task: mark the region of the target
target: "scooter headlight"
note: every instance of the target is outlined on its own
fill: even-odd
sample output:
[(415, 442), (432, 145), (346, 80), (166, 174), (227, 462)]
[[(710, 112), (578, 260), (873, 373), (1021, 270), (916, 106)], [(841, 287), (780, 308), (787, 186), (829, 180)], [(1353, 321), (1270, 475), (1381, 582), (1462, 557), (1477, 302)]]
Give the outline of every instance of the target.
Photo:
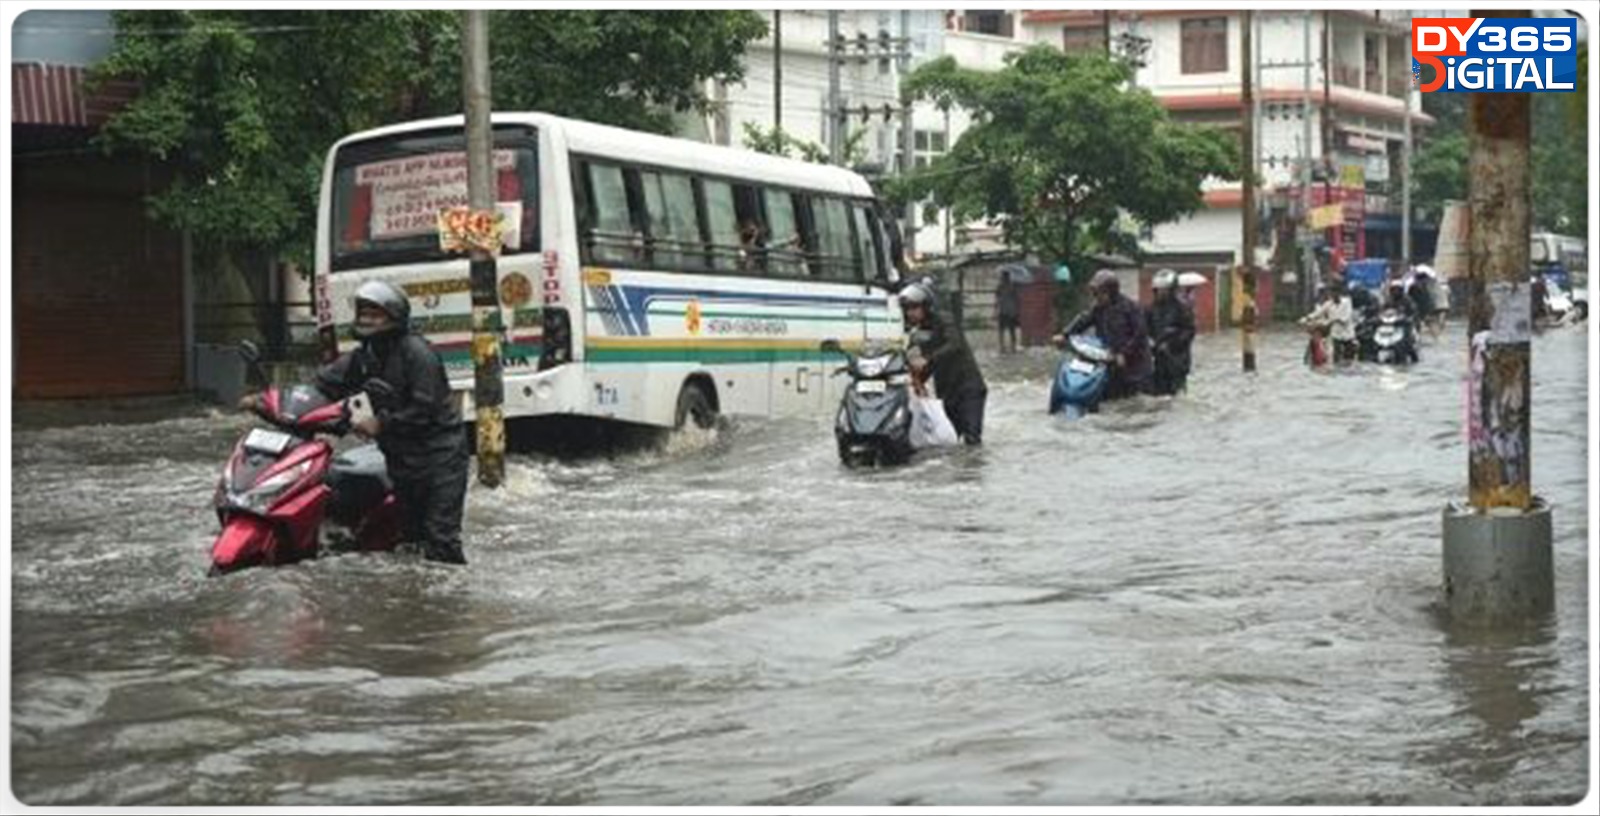
[(299, 481), (310, 470), (311, 462), (307, 461), (274, 474), (250, 489), (232, 497), (234, 505), (256, 513), (264, 513), (286, 489)]
[(888, 364), (889, 357), (884, 356), (876, 357), (860, 358), (857, 362), (857, 373), (863, 378), (873, 378), (881, 376)]

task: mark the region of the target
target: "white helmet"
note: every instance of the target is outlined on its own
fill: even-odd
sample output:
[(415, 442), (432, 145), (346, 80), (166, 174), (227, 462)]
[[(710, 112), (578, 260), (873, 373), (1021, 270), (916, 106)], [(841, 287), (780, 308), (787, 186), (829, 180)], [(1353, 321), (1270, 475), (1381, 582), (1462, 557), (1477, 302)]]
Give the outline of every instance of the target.
[(1169, 268), (1163, 268), (1156, 273), (1152, 280), (1152, 288), (1158, 290), (1172, 288), (1178, 283), (1178, 274), (1173, 270)]
[(925, 282), (919, 281), (907, 285), (899, 294), (899, 301), (903, 307), (917, 305), (932, 310), (934, 303), (934, 296), (930, 287)]

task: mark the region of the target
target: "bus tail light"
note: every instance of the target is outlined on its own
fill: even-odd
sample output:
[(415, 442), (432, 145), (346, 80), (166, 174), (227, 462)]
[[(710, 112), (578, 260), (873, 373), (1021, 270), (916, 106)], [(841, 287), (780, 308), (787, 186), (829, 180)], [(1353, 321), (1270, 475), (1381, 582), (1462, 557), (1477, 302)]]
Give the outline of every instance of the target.
[(570, 318), (567, 309), (558, 307), (545, 307), (542, 311), (542, 351), (538, 369), (543, 370), (570, 362), (572, 358), (572, 339)]

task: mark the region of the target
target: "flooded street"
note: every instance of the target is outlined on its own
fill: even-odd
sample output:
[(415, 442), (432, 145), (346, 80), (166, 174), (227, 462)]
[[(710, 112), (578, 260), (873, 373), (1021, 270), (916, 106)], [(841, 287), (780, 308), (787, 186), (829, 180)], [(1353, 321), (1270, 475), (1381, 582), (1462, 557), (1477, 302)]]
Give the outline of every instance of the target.
[(1258, 376), (1239, 374), (1237, 334), (1202, 337), (1187, 396), (1117, 406), (1077, 424), (1044, 415), (1051, 354), (984, 360), (991, 387), (985, 448), (922, 459), (901, 470), (849, 473), (836, 461), (830, 418), (737, 422), (709, 437), (677, 436), (662, 450), (577, 462), (513, 457), (505, 490), (469, 494), (464, 571), (399, 556), (349, 556), (207, 579), (213, 481), (246, 417), (207, 412), (151, 423), (13, 430), (11, 790), (29, 805), (573, 805), (1540, 804), (1577, 802), (1589, 790), (1587, 327), (1553, 330), (1534, 339), (1534, 488), (1555, 505), (1556, 619), (1539, 632), (1491, 636), (1454, 633), (1433, 611), (1441, 576), (1440, 508), (1466, 492), (1462, 323), (1456, 322), (1412, 370), (1306, 371), (1296, 333), (1264, 335)]

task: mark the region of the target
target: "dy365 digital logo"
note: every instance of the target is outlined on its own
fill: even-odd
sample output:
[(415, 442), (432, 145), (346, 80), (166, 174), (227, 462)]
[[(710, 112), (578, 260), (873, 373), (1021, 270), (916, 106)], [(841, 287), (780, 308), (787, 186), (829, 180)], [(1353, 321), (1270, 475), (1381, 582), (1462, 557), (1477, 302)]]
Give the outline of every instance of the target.
[[(1514, 92), (1574, 92), (1577, 72), (1577, 26), (1575, 18), (1412, 18), (1413, 77), (1422, 92), (1466, 92), (1487, 91)], [(1432, 77), (1425, 84), (1422, 80), (1424, 65), (1433, 68)]]

